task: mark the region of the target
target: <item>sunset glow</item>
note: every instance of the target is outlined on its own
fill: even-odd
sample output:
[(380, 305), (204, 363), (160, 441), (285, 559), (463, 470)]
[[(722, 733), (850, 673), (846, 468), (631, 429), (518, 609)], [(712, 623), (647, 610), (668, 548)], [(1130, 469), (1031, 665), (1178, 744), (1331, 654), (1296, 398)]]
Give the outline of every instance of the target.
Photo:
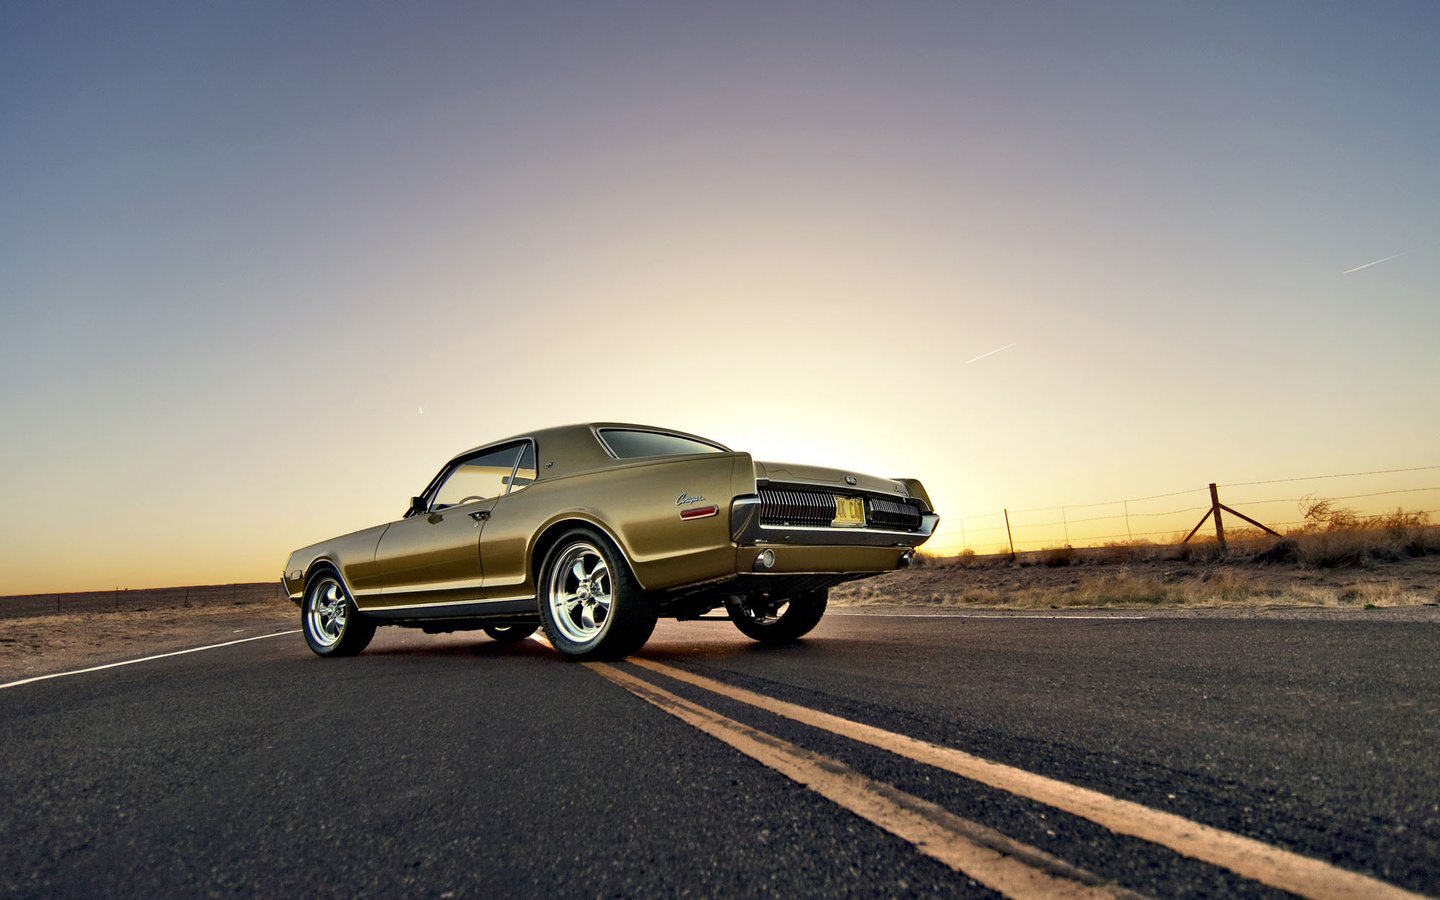
[[(999, 547), (993, 532), (967, 541), (956, 525), (1001, 511), (1066, 507), (1064, 523), (1035, 540), (1061, 542), (1069, 508), (1244, 482), (1440, 465), (1440, 164), (1438, 9), (1402, 3), (1348, 7), (1118, 4), (917, 4), (811, 8), (781, 4), (342, 8), (254, 4), (74, 10), (13, 4), (0, 13), (0, 234), (0, 594), (275, 579), (294, 546), (396, 518), (446, 459), (465, 448), (545, 425), (602, 420), (657, 424), (704, 435), (760, 457), (923, 479), (945, 523), (931, 550)], [(1440, 493), (1378, 494), (1440, 485), (1440, 471), (1232, 492), (1285, 522), (1306, 491), (1327, 492), (1362, 510), (1440, 509)], [(1156, 529), (1189, 528), (1189, 511)]]

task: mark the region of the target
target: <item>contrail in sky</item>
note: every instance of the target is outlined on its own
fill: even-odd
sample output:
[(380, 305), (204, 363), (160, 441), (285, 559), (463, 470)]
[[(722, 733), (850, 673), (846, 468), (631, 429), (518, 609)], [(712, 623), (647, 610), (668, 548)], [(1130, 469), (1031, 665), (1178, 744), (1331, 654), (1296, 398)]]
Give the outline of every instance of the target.
[(1349, 274), (1375, 265), (1407, 255), (1410, 251), (1404, 251), (1404, 252), (1396, 254), (1350, 269), (1346, 270), (1341, 273), (1343, 275)]
[(996, 349), (967, 360), (966, 365), (985, 358), (1015, 346), (1015, 343), (1011, 343)]

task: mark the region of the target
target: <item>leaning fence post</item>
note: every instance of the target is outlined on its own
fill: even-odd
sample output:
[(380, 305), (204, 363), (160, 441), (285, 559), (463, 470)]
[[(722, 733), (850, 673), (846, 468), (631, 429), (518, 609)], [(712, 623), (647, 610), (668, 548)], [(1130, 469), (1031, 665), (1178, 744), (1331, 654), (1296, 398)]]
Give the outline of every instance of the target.
[(1227, 547), (1221, 515), (1221, 505), (1218, 498), (1218, 492), (1216, 483), (1209, 483), (1209, 489), (1212, 501), (1212, 510), (1214, 518), (1217, 540), (1222, 554), (1227, 553)]
[(1013, 534), (1011, 533), (1010, 522), (1008, 515), (1008, 508), (1003, 510), (1006, 524), (1007, 536), (1010, 548), (1010, 558), (1011, 562), (1015, 561), (1016, 557), (1013, 540)]

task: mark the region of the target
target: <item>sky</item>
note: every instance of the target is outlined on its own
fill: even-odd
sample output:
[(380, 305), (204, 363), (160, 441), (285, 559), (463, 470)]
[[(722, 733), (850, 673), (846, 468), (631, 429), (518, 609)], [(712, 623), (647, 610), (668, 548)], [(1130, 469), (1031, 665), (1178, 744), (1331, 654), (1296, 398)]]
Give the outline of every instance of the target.
[[(945, 521), (933, 547), (954, 550), (993, 512), (1117, 501), (1242, 482), (1440, 465), (1440, 53), (1440, 8), (1429, 2), (1305, 3), (271, 3), (3, 4), (0, 19), (0, 594), (272, 580), (295, 547), (396, 518), (444, 461), (463, 449), (536, 428), (577, 421), (635, 421), (700, 433), (760, 457), (922, 479)], [(1368, 483), (1336, 482), (1250, 493), (1288, 503), (1311, 487), (1362, 494)], [(1381, 485), (1440, 486), (1440, 471), (1419, 471)], [(1438, 492), (1401, 495), (1412, 508), (1440, 508)]]

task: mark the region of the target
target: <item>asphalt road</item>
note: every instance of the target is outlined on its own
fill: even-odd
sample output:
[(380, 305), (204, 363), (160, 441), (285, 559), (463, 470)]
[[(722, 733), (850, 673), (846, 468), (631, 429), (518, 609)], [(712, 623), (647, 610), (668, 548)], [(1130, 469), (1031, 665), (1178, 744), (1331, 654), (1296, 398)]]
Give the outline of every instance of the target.
[[(583, 897), (678, 896), (996, 896), (994, 892), (923, 851), (625, 689), (598, 669), (564, 662), (538, 640), (503, 646), (477, 633), (439, 637), (383, 628), (369, 652), (347, 661), (314, 658), (298, 634), (0, 689), (0, 894), (9, 897), (247, 896)], [(662, 624), (640, 659), (1142, 804), (1424, 894), (1440, 895), (1440, 621), (1217, 616), (1155, 618), (885, 617), (831, 614), (805, 642), (780, 648), (756, 646), (725, 623)], [(776, 715), (631, 662), (615, 668), (882, 785), (912, 795), (1134, 892), (1156, 897), (1288, 896), (1231, 871), (1038, 802)]]

